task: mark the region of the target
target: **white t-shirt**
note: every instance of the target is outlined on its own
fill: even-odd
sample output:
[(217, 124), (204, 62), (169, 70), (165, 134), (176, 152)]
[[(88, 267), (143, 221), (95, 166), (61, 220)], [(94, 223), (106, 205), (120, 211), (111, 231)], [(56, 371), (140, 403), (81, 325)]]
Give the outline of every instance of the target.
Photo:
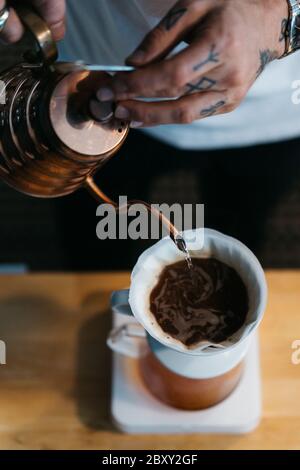
[[(162, 141), (182, 149), (209, 149), (252, 145), (262, 143), (274, 142), (300, 136), (300, 106), (292, 102), (292, 84), (294, 80), (300, 80), (300, 52), (285, 59), (276, 61), (270, 64), (258, 79), (243, 102), (236, 110), (229, 114), (211, 117), (188, 125), (177, 125), (159, 126), (145, 131)], [(60, 59), (65, 60), (83, 60), (89, 63), (101, 64), (123, 64), (126, 57), (136, 48), (147, 32), (151, 30), (168, 10), (175, 4), (175, 0), (67, 0), (68, 10), (68, 24), (66, 38), (60, 45)]]

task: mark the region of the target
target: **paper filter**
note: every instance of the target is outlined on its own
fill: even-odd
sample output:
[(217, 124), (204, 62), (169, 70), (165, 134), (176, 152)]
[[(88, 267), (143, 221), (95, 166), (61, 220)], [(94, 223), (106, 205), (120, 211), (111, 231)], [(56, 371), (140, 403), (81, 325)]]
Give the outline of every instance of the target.
[(262, 318), (266, 306), (267, 296), (267, 289), (265, 277), (262, 267), (253, 253), (244, 245), (235, 239), (210, 229), (200, 229), (196, 231), (189, 231), (182, 234), (187, 244), (188, 249), (192, 257), (213, 257), (225, 263), (235, 269), (241, 277), (248, 291), (249, 303), (249, 308), (245, 323), (237, 332), (221, 343), (213, 343), (206, 341), (202, 341), (190, 348), (176, 339), (171, 337), (162, 330), (150, 310), (150, 293), (157, 283), (160, 275), (165, 266), (184, 259), (184, 254), (178, 250), (174, 243), (167, 237), (161, 240), (141, 255), (132, 273), (129, 300), (130, 306), (135, 317), (144, 327), (149, 334), (164, 345), (179, 351), (202, 355), (215, 349), (216, 350), (230, 347), (246, 338), (253, 329), (257, 327)]

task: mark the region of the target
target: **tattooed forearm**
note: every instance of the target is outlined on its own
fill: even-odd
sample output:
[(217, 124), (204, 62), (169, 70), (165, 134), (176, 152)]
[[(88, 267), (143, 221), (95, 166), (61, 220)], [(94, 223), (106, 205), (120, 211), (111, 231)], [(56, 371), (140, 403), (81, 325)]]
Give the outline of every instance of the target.
[(283, 42), (286, 38), (289, 32), (289, 22), (287, 18), (284, 18), (282, 21), (281, 26), (281, 30), (279, 40), (279, 42)]
[(215, 86), (217, 82), (214, 80), (207, 77), (203, 77), (196, 83), (187, 83), (186, 88), (187, 86), (187, 90), (186, 94), (189, 94), (195, 92), (199, 92), (208, 90)]
[(272, 51), (269, 49), (264, 50), (260, 51), (260, 65), (258, 70), (257, 71), (257, 77), (262, 73), (268, 64), (279, 57), (279, 55), (278, 51), (274, 50)]
[(207, 117), (212, 116), (217, 113), (218, 110), (223, 107), (226, 103), (226, 102), (222, 100), (220, 101), (219, 101), (213, 105), (207, 108), (202, 109), (200, 115), (203, 117)]
[(219, 61), (219, 53), (215, 51), (216, 47), (216, 45), (212, 45), (208, 55), (207, 58), (202, 61), (195, 66), (194, 66), (193, 70), (195, 71), (199, 71), (201, 69), (206, 65), (211, 62), (212, 63), (218, 63)]
[(170, 11), (164, 19), (163, 21), (163, 25), (167, 31), (170, 31), (178, 22), (185, 14), (188, 10), (187, 8), (182, 8), (178, 9), (178, 8)]

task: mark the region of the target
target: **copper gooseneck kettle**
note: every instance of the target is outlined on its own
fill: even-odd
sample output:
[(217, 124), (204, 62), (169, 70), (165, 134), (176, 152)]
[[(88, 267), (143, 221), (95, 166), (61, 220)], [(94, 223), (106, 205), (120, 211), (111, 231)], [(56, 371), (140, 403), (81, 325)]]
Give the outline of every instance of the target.
[[(106, 84), (110, 77), (106, 72), (94, 72), (81, 64), (56, 62), (57, 56), (57, 49), (47, 25), (38, 15), (24, 7), (18, 7), (18, 13), (24, 24), (33, 35), (35, 40), (36, 51), (25, 51), (30, 60), (24, 60), (0, 74), (1, 87), (0, 96), (0, 178), (13, 188), (28, 195), (41, 198), (53, 198), (70, 194), (82, 187), (86, 187), (93, 197), (99, 202), (107, 202), (122, 210), (139, 201), (129, 201), (126, 207), (119, 207), (101, 191), (94, 181), (93, 176), (119, 149), (124, 142), (129, 131), (129, 124), (114, 118), (113, 105), (95, 101), (95, 94), (99, 87)], [(148, 210), (163, 223), (171, 237), (181, 251), (187, 253), (186, 244), (178, 231), (163, 213), (148, 204), (143, 203)]]
[(34, 60), (25, 60), (0, 74), (2, 94), (0, 101), (0, 178), (17, 190), (31, 196), (45, 198), (65, 196), (85, 186), (97, 200), (107, 199), (93, 181), (93, 176), (109, 158), (115, 154), (123, 143), (129, 130), (128, 124), (115, 118), (111, 109), (107, 109), (107, 105), (103, 104), (103, 119), (94, 118), (92, 112), (93, 97), (96, 91), (109, 77), (105, 72), (91, 72), (73, 64), (56, 63), (57, 50), (49, 29), (43, 20), (31, 10), (20, 8), (18, 13), (26, 27), (34, 35), (37, 48), (37, 54)]

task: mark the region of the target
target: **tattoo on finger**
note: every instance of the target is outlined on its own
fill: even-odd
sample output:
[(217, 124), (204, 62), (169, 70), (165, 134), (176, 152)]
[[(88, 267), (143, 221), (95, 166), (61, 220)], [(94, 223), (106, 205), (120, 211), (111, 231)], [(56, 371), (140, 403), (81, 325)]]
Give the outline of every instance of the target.
[(208, 55), (207, 57), (195, 66), (194, 66), (193, 70), (195, 71), (199, 71), (200, 70), (206, 65), (209, 63), (218, 63), (219, 61), (219, 54), (220, 53), (216, 52), (216, 45), (212, 45)]
[(273, 60), (278, 59), (279, 55), (278, 51), (274, 50), (267, 49), (265, 50), (261, 50), (260, 53), (260, 64), (259, 68), (256, 73), (257, 77), (264, 71), (267, 65), (273, 61)]
[(186, 13), (189, 10), (186, 8), (176, 8), (172, 10), (171, 10), (164, 19), (162, 23), (166, 30), (169, 31), (173, 28)]
[(218, 102), (207, 108), (202, 109), (200, 113), (201, 116), (203, 117), (207, 117), (212, 116), (217, 113), (218, 110), (224, 106), (227, 103), (223, 100), (218, 101)]
[(207, 77), (203, 77), (196, 83), (187, 83), (186, 88), (187, 86), (187, 90), (186, 94), (190, 94), (196, 92), (200, 92), (208, 90), (212, 88), (216, 85), (217, 82), (214, 80)]
[(285, 18), (282, 20), (281, 27), (281, 31), (279, 39), (279, 42), (283, 42), (285, 40), (289, 33), (289, 23), (287, 18)]

